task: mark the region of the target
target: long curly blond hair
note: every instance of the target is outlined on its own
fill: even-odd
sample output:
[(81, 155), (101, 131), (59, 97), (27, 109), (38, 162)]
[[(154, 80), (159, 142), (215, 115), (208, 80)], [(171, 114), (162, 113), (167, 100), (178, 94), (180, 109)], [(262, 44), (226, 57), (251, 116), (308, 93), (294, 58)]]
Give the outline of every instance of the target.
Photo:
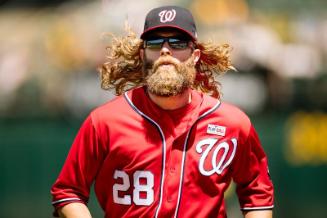
[[(145, 84), (145, 79), (143, 71), (143, 62), (140, 56), (140, 51), (143, 47), (143, 40), (139, 39), (133, 31), (128, 27), (126, 27), (127, 34), (126, 36), (118, 37), (111, 35), (112, 39), (111, 43), (106, 48), (107, 51), (106, 60), (98, 69), (100, 73), (101, 81), (101, 87), (106, 90), (115, 89), (116, 95), (120, 95), (125, 91), (135, 87), (141, 86)], [(231, 48), (228, 44), (218, 45), (211, 42), (203, 43), (199, 42), (195, 42), (195, 47), (201, 51), (201, 56), (195, 67), (197, 72), (196, 79), (192, 88), (203, 92), (217, 98), (221, 98), (221, 93), (220, 91), (221, 85), (215, 78), (215, 76), (221, 75), (231, 69), (236, 70), (231, 64), (230, 56)]]

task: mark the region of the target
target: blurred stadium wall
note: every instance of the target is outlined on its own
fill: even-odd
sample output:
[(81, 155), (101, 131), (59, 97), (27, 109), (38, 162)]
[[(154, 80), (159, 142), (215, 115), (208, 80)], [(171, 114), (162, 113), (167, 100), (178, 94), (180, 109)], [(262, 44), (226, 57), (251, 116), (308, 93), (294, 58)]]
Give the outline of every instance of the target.
[[(162, 0), (158, 1), (144, 0), (134, 1), (120, 0), (87, 1), (43, 0), (1, 0), (0, 5), (0, 149), (1, 171), (0, 188), (0, 218), (38, 218), (51, 217), (52, 210), (51, 203), (50, 188), (57, 176), (65, 159), (71, 143), (82, 121), (92, 108), (107, 101), (113, 97), (113, 93), (101, 90), (96, 69), (104, 60), (105, 46), (109, 40), (103, 33), (124, 34), (124, 22), (127, 20), (136, 33), (140, 34), (146, 12), (153, 7), (166, 4), (177, 4), (189, 8), (195, 16), (201, 41), (210, 40), (220, 43), (230, 43), (233, 48), (232, 60), (238, 72), (229, 72), (219, 79), (223, 86), (223, 100), (236, 104), (248, 113), (257, 129), (269, 159), (270, 173), (275, 186), (276, 198), (274, 214), (278, 218), (326, 218), (327, 150), (327, 10), (327, 2), (323, 0), (276, 0), (272, 1), (252, 0)], [(227, 196), (228, 212), (231, 218), (241, 218), (237, 201), (232, 187)], [(102, 213), (97, 204), (92, 193), (90, 207), (94, 217), (102, 217)]]

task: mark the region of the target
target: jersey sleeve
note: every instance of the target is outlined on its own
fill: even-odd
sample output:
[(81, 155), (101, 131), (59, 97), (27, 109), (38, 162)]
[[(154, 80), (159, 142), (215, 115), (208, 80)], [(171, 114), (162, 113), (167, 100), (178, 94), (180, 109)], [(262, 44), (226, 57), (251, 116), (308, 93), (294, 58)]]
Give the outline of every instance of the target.
[(251, 125), (249, 133), (245, 143), (240, 145), (236, 160), (234, 167), (233, 179), (236, 184), (236, 190), (240, 204), (242, 210), (258, 210), (273, 209), (273, 185), (269, 175), (269, 173), (266, 154), (264, 152), (257, 134), (253, 126)]
[(83, 123), (71, 147), (63, 167), (57, 179), (51, 188), (51, 192), (53, 199), (52, 203), (55, 208), (54, 216), (58, 216), (57, 209), (72, 202), (80, 202), (86, 204), (88, 200), (90, 188), (99, 169), (104, 158), (104, 152), (94, 124), (90, 115)]

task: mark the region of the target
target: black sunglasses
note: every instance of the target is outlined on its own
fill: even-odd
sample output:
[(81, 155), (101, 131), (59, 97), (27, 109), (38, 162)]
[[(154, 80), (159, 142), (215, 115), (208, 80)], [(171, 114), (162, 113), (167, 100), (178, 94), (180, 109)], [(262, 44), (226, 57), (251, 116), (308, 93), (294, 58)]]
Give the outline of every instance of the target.
[(165, 37), (151, 38), (144, 41), (144, 48), (148, 48), (154, 50), (160, 50), (165, 42), (168, 42), (169, 46), (173, 49), (180, 50), (184, 49), (189, 48), (189, 39), (180, 37), (175, 37)]

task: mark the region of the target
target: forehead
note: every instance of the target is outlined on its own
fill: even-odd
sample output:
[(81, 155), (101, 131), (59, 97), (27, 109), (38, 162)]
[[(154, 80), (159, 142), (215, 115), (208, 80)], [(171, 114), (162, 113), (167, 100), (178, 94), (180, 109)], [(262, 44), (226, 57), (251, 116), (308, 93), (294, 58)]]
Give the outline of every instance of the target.
[(170, 37), (173, 36), (182, 36), (188, 38), (190, 37), (185, 33), (176, 29), (168, 28), (162, 28), (164, 29), (160, 29), (154, 30), (150, 32), (146, 35), (145, 39), (150, 38), (154, 36)]

